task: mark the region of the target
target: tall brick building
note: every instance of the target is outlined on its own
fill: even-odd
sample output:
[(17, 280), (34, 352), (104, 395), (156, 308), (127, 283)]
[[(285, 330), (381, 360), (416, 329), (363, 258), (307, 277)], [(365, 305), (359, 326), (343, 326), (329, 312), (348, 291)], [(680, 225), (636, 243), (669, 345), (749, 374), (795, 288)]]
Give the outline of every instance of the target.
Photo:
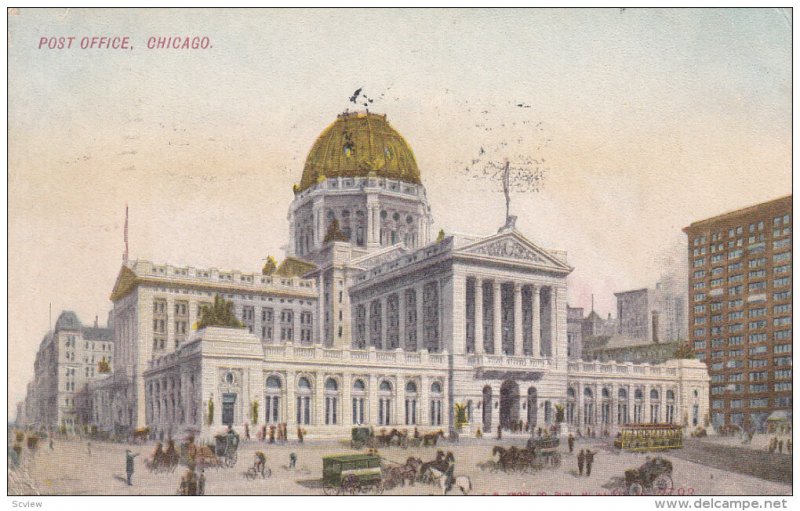
[(708, 365), (711, 378), (710, 395), (712, 425), (734, 424), (762, 429), (772, 411), (781, 410), (792, 413), (792, 195), (775, 200), (696, 222), (683, 229), (688, 236), (689, 286), (689, 335), (698, 359)]

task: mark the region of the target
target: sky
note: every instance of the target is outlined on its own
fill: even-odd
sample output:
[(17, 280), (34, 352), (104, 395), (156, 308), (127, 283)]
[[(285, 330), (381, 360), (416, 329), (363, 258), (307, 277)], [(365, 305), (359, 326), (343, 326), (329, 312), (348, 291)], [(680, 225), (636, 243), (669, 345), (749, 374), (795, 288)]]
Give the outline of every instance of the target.
[[(545, 183), (538, 193), (513, 193), (511, 207), (520, 231), (539, 246), (566, 251), (574, 271), (567, 282), (570, 306), (594, 307), (602, 316), (615, 310), (614, 292), (655, 285), (667, 257), (685, 254), (683, 227), (703, 218), (791, 194), (791, 14), (777, 9), (627, 9), (271, 10), (142, 10), (20, 9), (8, 22), (8, 274), (9, 414), (24, 395), (39, 344), (60, 310), (74, 310), (84, 323), (104, 322), (112, 306), (109, 296), (121, 264), (125, 205), (129, 205), (130, 256), (162, 263), (259, 271), (267, 254), (282, 258), (288, 235), (287, 212), (307, 154), (319, 133), (350, 105), (348, 99), (358, 87), (375, 100), (369, 110), (384, 114), (413, 148), (434, 216), (434, 231), (491, 235), (504, 223), (505, 201), (496, 184), (466, 176), (463, 165), (482, 147), (498, 147), (499, 137), (514, 137), (528, 154), (546, 160)], [(208, 37), (209, 49), (147, 49), (150, 36)], [(128, 35), (132, 49), (80, 49), (81, 38)], [(70, 49), (39, 48), (41, 37), (76, 37)], [(518, 130), (500, 125), (519, 118)]]

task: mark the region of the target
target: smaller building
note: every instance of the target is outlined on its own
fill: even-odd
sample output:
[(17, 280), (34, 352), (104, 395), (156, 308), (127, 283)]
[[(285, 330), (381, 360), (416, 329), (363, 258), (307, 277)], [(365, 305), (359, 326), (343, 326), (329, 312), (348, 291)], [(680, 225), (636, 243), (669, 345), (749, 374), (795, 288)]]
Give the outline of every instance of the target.
[(113, 327), (99, 327), (96, 317), (94, 325), (90, 327), (84, 326), (73, 311), (63, 311), (57, 319), (54, 330), (46, 335), (42, 341), (36, 356), (34, 367), (35, 373), (34, 380), (29, 386), (24, 407), (26, 425), (42, 428), (62, 428), (68, 431), (75, 431), (79, 424), (87, 424), (81, 417), (79, 402), (81, 393), (85, 390), (88, 383), (111, 372), (114, 354)]

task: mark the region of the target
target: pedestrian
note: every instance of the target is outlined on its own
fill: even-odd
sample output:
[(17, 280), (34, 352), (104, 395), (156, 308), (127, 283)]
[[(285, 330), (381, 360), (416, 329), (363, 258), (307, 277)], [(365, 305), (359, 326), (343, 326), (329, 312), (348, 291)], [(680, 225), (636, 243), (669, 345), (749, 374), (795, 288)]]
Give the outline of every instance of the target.
[(201, 469), (200, 474), (198, 480), (198, 495), (205, 495), (205, 487), (206, 479), (204, 473), (204, 469)]
[(778, 450), (779, 454), (782, 454), (783, 449), (783, 445), (784, 443), (782, 439), (778, 441)]
[(597, 454), (597, 451), (592, 451), (587, 449), (586, 454), (585, 463), (586, 461), (586, 467), (587, 476), (588, 478), (591, 474), (592, 465), (593, 463), (595, 454)]
[(290, 454), (290, 461), (289, 468), (296, 468), (297, 455), (293, 452), (291, 453)]
[(52, 436), (50, 436), (49, 439), (49, 448), (51, 451), (54, 450), (54, 444)]
[(298, 426), (297, 430), (297, 434), (298, 442), (302, 444), (303, 442), (303, 430), (302, 428)]
[(502, 432), (501, 425), (498, 424), (497, 429), (497, 438), (498, 440), (502, 439)]
[(585, 454), (583, 449), (581, 449), (577, 457), (578, 466), (579, 474), (581, 477), (583, 475), (583, 471), (585, 459)]
[(568, 442), (569, 454), (573, 453), (575, 438), (572, 433), (570, 433), (568, 438)]
[(128, 449), (126, 449), (126, 467), (127, 485), (132, 486), (132, 478), (134, 471), (134, 458), (140, 454), (138, 453), (133, 453)]
[(266, 430), (267, 432), (267, 427), (268, 426), (264, 425), (261, 427), (260, 436), (260, 440), (262, 441), (266, 440), (267, 436)]
[(250, 436), (249, 423), (245, 422), (244, 426), (245, 436), (245, 440), (248, 441), (250, 440)]
[(792, 440), (790, 437), (787, 441), (787, 453), (791, 454), (792, 452)]
[(91, 456), (91, 442), (87, 442), (87, 451), (89, 456)]
[(476, 438), (482, 438), (482, 434), (481, 429), (482, 428), (478, 427), (476, 433)]

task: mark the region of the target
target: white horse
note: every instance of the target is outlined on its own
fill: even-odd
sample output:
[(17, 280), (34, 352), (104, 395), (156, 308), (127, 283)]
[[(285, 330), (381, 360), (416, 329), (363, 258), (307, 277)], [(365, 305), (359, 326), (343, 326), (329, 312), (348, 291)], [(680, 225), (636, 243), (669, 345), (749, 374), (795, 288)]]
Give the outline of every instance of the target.
[(448, 491), (454, 487), (458, 487), (461, 491), (463, 495), (468, 495), (472, 488), (471, 480), (466, 475), (455, 476), (453, 483), (448, 490), (448, 481), (445, 473), (438, 470), (430, 466), (424, 475), (423, 480), (439, 486), (442, 491), (442, 495), (446, 495)]

